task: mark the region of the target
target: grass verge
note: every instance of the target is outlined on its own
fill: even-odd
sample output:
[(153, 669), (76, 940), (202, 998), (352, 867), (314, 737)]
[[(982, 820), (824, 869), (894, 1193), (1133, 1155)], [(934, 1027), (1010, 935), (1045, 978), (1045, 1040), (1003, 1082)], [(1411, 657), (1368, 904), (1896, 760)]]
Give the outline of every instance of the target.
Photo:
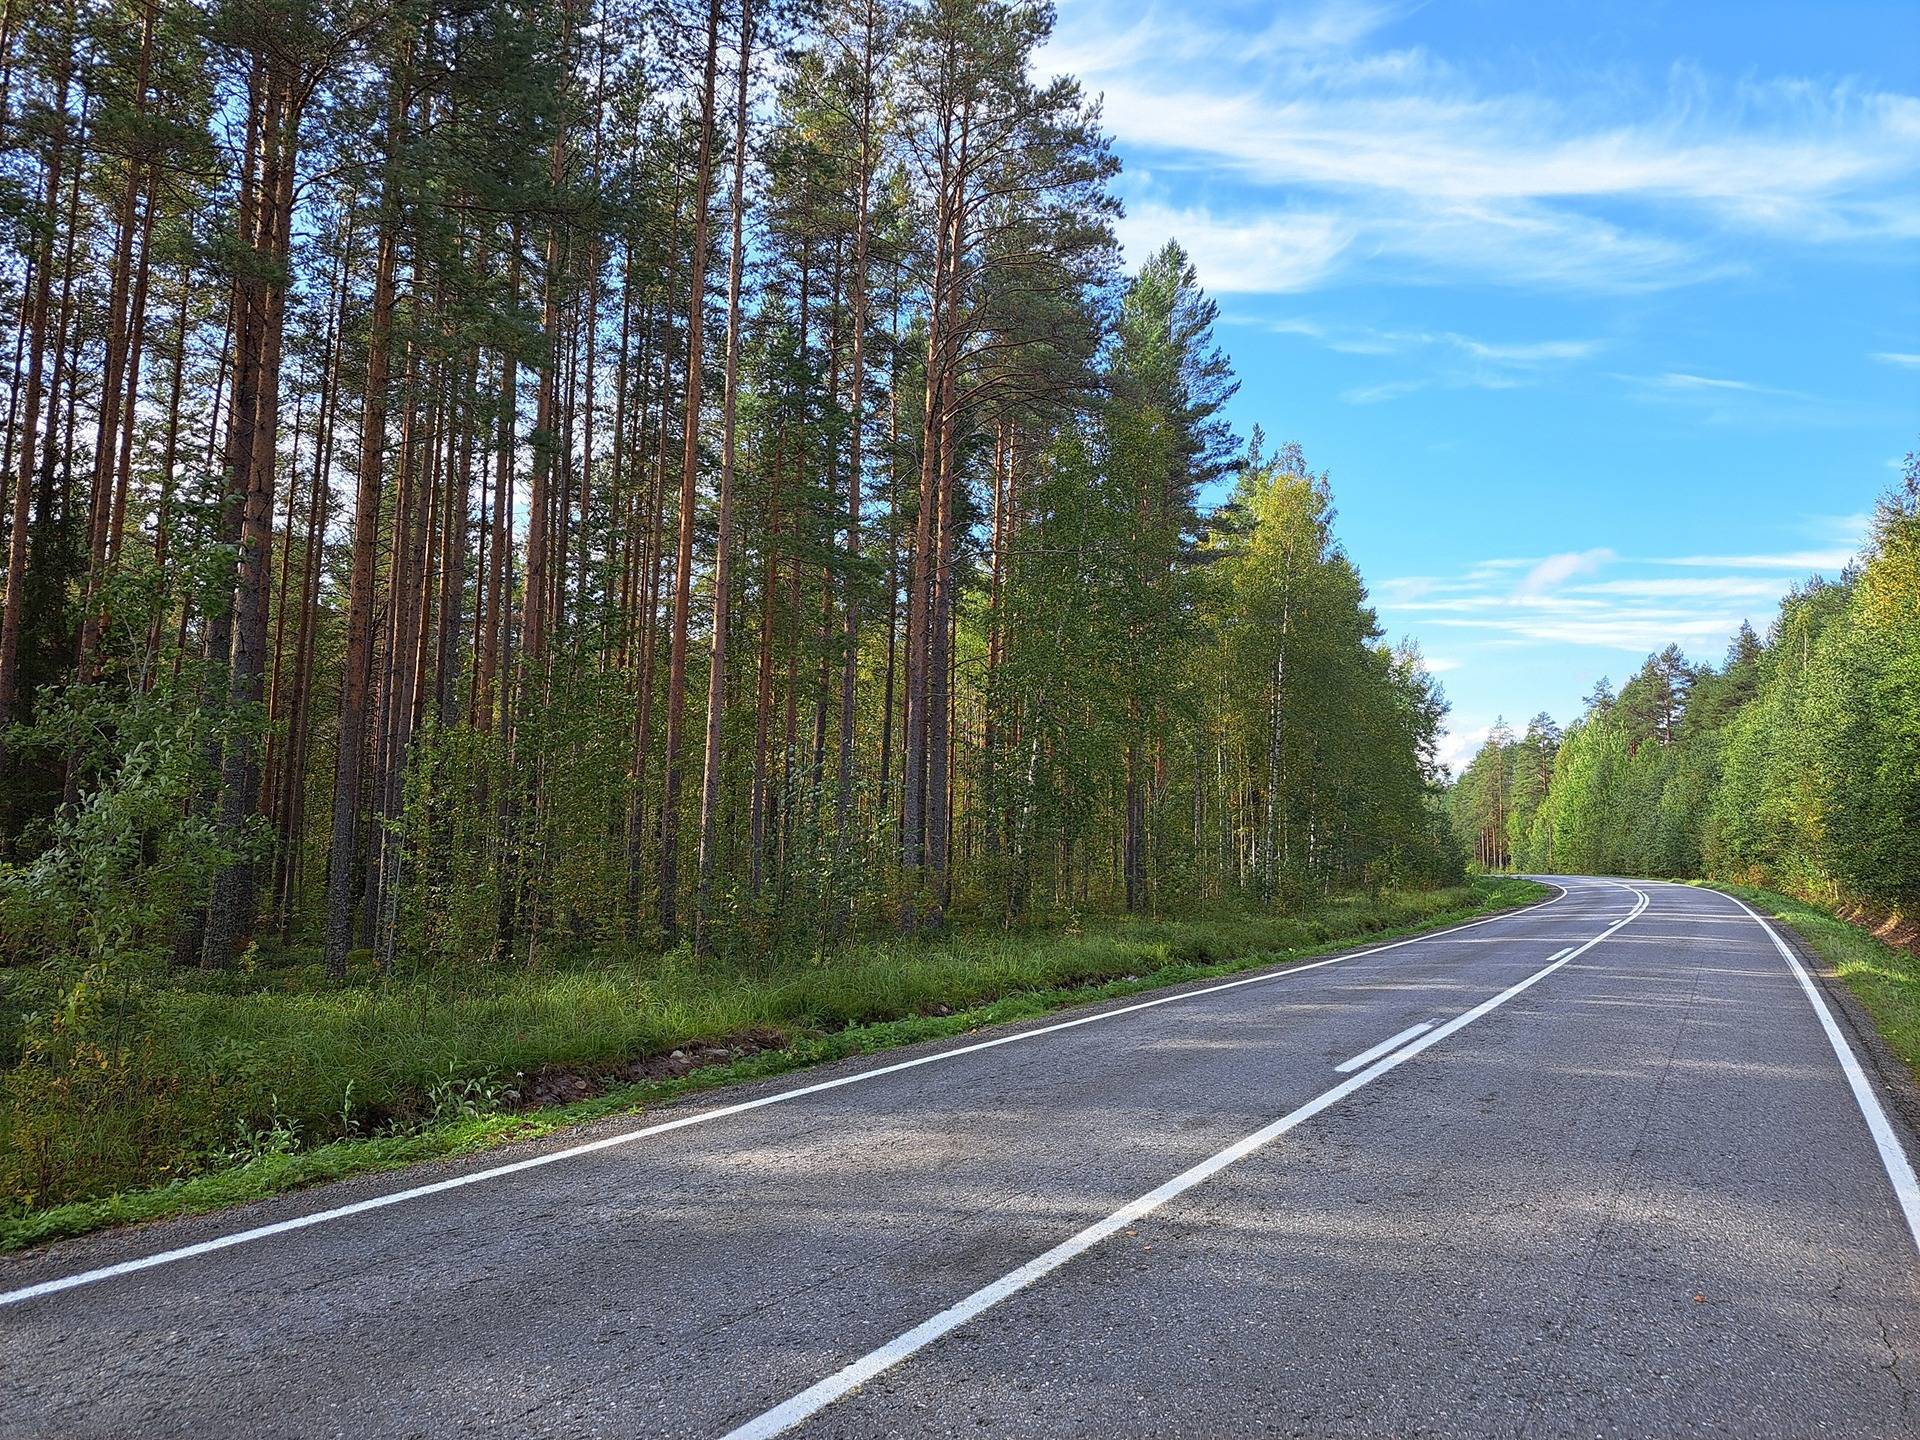
[[(53, 1204), (17, 1204), (0, 1213), (0, 1252), (119, 1225), (209, 1211), (328, 1181), (471, 1153), (650, 1106), (678, 1096), (1186, 982), (1327, 953), (1369, 939), (1396, 938), (1540, 900), (1548, 888), (1518, 878), (1492, 876), (1455, 889), (1336, 900), (1306, 915), (1112, 922), (1095, 931), (954, 936), (931, 942), (877, 942), (811, 965), (717, 971), (681, 963), (576, 966), (506, 977), (441, 976), (325, 990), (300, 973), (257, 977), (255, 989), (187, 988), (158, 997), (147, 1021), (162, 1064), (194, 1081), (155, 1091), (171, 1104), (199, 1091), (266, 1102), (269, 1119), (233, 1119), (254, 1152), (238, 1164), (219, 1149), (170, 1161), (194, 1172)], [(557, 1065), (588, 1068), (757, 1030), (779, 1035), (777, 1047), (678, 1076), (615, 1086), (589, 1099), (535, 1111), (503, 1112), (501, 1077)], [(109, 1139), (139, 1127), (108, 1125)]]
[(1813, 902), (1751, 885), (1698, 881), (1693, 883), (1739, 897), (1764, 915), (1791, 928), (1857, 996), (1890, 1050), (1920, 1079), (1920, 957), (1888, 944)]

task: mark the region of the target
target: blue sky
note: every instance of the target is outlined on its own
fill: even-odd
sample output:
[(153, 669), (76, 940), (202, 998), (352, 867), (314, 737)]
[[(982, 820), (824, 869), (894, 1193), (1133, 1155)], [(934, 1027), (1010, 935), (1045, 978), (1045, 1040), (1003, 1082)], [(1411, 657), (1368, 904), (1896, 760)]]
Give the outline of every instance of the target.
[(1124, 161), (1122, 240), (1133, 264), (1172, 234), (1186, 244), (1223, 313), (1219, 333), (1241, 377), (1235, 424), (1302, 443), (1313, 466), (1331, 470), (1342, 537), (1366, 576), (1389, 633), (1418, 640), (1455, 703), (1448, 758), (1468, 755), (1498, 714), (1517, 725), (1543, 707), (1565, 722), (1600, 675), (1619, 681), (1668, 639), (1716, 660), (1742, 617), (1763, 630), (1781, 593), (1811, 571), (1839, 572), (1906, 450), (1920, 447), (1920, 5), (1451, 0), (1440, 3), (1167, 4), (1063, 0), (1048, 61), (1104, 96), (1105, 123)]

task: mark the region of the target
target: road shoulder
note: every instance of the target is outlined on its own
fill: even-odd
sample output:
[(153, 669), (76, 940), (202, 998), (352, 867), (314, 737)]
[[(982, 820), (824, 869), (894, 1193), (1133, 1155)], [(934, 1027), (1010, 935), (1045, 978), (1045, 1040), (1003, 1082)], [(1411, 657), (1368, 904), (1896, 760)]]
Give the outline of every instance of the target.
[[(1850, 1046), (1875, 1082), (1910, 1156), (1920, 1156), (1920, 1054), (1904, 1056), (1888, 1037), (1856, 985), (1850, 981), (1834, 951), (1838, 933), (1823, 946), (1821, 931), (1829, 925), (1843, 929), (1848, 947), (1883, 952), (1889, 966), (1920, 968), (1920, 962), (1819, 906), (1757, 887), (1702, 881), (1696, 886), (1739, 898), (1761, 913), (1804, 965), (1828, 1003)], [(1914, 1008), (1920, 1012), (1920, 987), (1915, 987)]]

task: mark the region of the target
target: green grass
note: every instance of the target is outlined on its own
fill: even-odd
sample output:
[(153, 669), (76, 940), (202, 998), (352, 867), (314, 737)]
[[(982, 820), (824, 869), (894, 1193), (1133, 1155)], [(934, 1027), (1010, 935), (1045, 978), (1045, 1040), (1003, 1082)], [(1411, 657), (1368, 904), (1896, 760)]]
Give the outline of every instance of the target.
[[(205, 1211), (329, 1180), (485, 1149), (696, 1091), (1210, 976), (1303, 958), (1369, 938), (1411, 933), (1542, 898), (1546, 888), (1512, 877), (1482, 877), (1455, 889), (1335, 899), (1306, 914), (1107, 921), (1070, 931), (961, 933), (932, 940), (866, 942), (817, 961), (698, 962), (682, 953), (633, 963), (585, 957), (528, 970), (443, 972), (330, 986), (311, 967), (292, 966), (235, 977), (192, 977), (147, 999), (135, 1062), (103, 1078), (22, 1092), (23, 1066), (12, 1073), (12, 1110), (0, 1111), (0, 1183), (11, 1164), (14, 1201), (0, 1212), (0, 1251), (138, 1220)], [(616, 1063), (757, 1032), (777, 1047), (682, 1076), (619, 1086), (576, 1104), (514, 1114), (499, 1109), (518, 1077), (556, 1068), (592, 1074)], [(43, 1183), (50, 1165), (62, 1183)]]
[(1857, 996), (1891, 1051), (1920, 1078), (1920, 957), (1884, 943), (1865, 930), (1838, 917), (1818, 904), (1754, 886), (1715, 882), (1694, 882), (1741, 898), (1763, 914), (1792, 928)]

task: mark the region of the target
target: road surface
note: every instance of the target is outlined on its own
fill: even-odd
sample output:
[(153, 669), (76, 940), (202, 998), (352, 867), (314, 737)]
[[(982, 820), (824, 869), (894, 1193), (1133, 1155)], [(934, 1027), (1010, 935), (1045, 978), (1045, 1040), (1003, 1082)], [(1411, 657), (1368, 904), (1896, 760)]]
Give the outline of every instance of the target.
[(1900, 1079), (1884, 1080), (1842, 1007), (1733, 899), (1685, 887), (1569, 878), (1549, 904), (1410, 941), (785, 1078), (458, 1164), (345, 1183), (227, 1213), (65, 1244), (0, 1263), (0, 1435), (69, 1437), (558, 1436), (1579, 1436), (1920, 1435), (1920, 1215)]

